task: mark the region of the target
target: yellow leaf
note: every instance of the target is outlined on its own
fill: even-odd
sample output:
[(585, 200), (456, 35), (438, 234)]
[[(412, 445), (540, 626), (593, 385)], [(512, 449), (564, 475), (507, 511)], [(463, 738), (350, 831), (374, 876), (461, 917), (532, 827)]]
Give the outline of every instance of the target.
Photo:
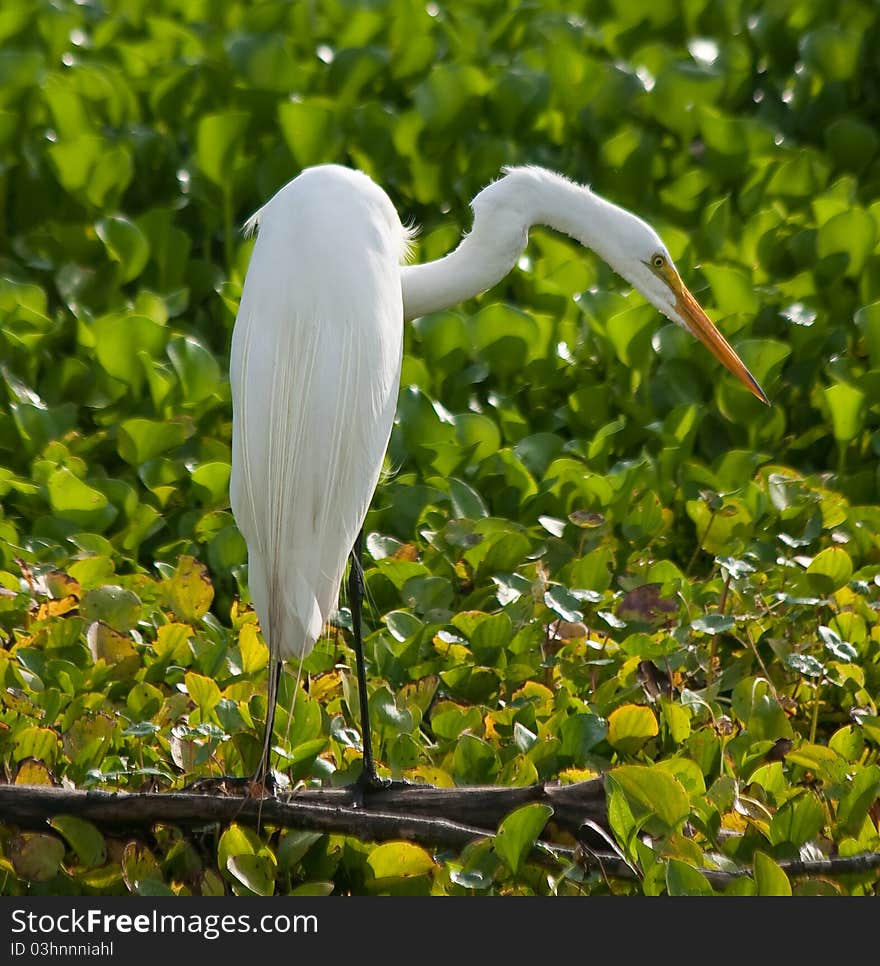
[(43, 762), (37, 761), (32, 759), (28, 759), (21, 764), (13, 782), (18, 785), (41, 785), (50, 786), (53, 784), (50, 773)]
[(431, 855), (422, 848), (409, 842), (397, 841), (382, 843), (370, 852), (367, 862), (376, 878), (407, 878), (427, 874), (434, 870), (435, 864)]
[(71, 594), (59, 599), (48, 600), (39, 606), (37, 613), (37, 620), (45, 620), (54, 617), (60, 616), (78, 608), (79, 602), (77, 598)]
[(258, 626), (251, 622), (242, 626), (239, 633), (239, 648), (242, 660), (242, 670), (246, 673), (252, 673), (264, 669), (267, 665), (269, 658), (268, 648), (260, 636)]
[(407, 770), (406, 777), (412, 781), (424, 783), (438, 787), (450, 788), (454, 787), (455, 783), (451, 775), (446, 771), (438, 767), (427, 765), (419, 765)]
[(201, 563), (191, 556), (181, 556), (179, 561), (177, 570), (173, 576), (163, 582), (163, 590), (167, 604), (181, 620), (190, 622), (201, 619), (208, 611), (213, 600), (214, 592), (207, 568)]
[(191, 698), (202, 711), (209, 712), (217, 705), (221, 698), (220, 690), (214, 679), (192, 672), (187, 672), (184, 677), (187, 690)]
[(140, 658), (132, 640), (99, 621), (94, 621), (88, 628), (86, 636), (88, 647), (96, 665), (100, 660), (112, 668), (113, 677), (120, 678), (133, 675), (140, 665)]
[(628, 704), (616, 709), (608, 717), (608, 741), (616, 750), (631, 754), (638, 750), (646, 741), (658, 734), (659, 730), (657, 720), (651, 709), (640, 705)]
[(333, 671), (321, 675), (310, 682), (309, 689), (309, 694), (315, 701), (322, 702), (329, 696), (337, 693), (341, 693), (341, 678), (339, 672)]
[(563, 784), (571, 784), (590, 780), (599, 777), (600, 773), (590, 769), (572, 768), (567, 768), (560, 772), (559, 778)]

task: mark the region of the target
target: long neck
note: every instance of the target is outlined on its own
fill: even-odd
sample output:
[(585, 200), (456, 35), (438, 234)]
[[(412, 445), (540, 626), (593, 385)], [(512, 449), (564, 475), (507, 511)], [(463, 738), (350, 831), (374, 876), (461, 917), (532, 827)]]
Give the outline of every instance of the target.
[(402, 279), (404, 314), (407, 320), (446, 308), (491, 288), (507, 275), (516, 264), (526, 244), (530, 227), (539, 223), (565, 233), (609, 260), (602, 238), (609, 218), (617, 209), (585, 188), (549, 171), (533, 167), (509, 169), (503, 178), (491, 184), (477, 195), (472, 202), (474, 217), (473, 227), (454, 251), (433, 262), (402, 267)]

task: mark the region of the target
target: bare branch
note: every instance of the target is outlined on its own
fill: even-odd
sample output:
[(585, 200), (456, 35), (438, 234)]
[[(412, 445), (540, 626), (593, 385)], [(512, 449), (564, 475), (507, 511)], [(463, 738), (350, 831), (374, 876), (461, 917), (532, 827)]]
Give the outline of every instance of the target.
[(490, 834), (507, 813), (522, 805), (540, 800), (554, 808), (554, 823), (573, 832), (587, 819), (600, 821), (604, 815), (604, 791), (600, 780), (565, 786), (545, 784), (517, 788), (493, 787), (441, 788), (433, 786), (394, 786), (385, 790), (366, 792), (360, 798), (348, 789), (301, 790), (287, 795), (260, 799), (223, 794), (163, 793), (133, 793), (65, 789), (47, 786), (0, 786), (0, 813), (5, 821), (25, 827), (42, 827), (49, 818), (64, 813), (87, 819), (103, 827), (131, 829), (148, 828), (157, 823), (196, 826), (214, 822), (280, 826), (349, 834), (366, 840), (381, 841), (397, 837), (458, 848), (475, 837)]
[[(492, 838), (504, 815), (525, 804), (539, 801), (553, 806), (552, 825), (566, 832), (595, 832), (605, 826), (604, 788), (600, 779), (570, 785), (544, 784), (514, 788), (491, 786), (440, 788), (433, 786), (398, 786), (357, 796), (348, 789), (311, 789), (263, 799), (223, 794), (222, 783), (214, 783), (214, 793), (133, 793), (70, 789), (47, 786), (0, 785), (0, 814), (4, 823), (26, 828), (44, 828), (48, 820), (60, 814), (76, 815), (110, 831), (144, 830), (160, 824), (194, 827), (235, 822), (256, 827), (268, 825), (350, 835), (366, 841), (407, 840), (424, 845), (460, 849), (478, 838)], [(576, 849), (541, 840), (532, 855), (541, 864), (574, 863), (612, 878), (633, 879), (639, 874), (620, 854), (592, 849), (584, 840)], [(779, 867), (793, 878), (816, 876), (835, 877), (880, 871), (880, 852), (807, 860), (779, 860)], [(699, 869), (714, 888), (722, 888), (753, 871), (745, 867), (732, 871)]]

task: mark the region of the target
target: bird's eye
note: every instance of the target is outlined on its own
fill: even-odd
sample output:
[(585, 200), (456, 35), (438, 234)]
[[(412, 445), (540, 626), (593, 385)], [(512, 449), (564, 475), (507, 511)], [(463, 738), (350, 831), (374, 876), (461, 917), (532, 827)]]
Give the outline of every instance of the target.
[(666, 263), (665, 257), (662, 254), (658, 253), (652, 257), (651, 262), (652, 266), (656, 269), (662, 269)]

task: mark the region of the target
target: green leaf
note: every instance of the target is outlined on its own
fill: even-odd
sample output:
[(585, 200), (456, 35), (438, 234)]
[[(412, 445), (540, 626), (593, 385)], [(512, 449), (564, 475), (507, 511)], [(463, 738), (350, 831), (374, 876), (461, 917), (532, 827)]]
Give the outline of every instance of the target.
[(566, 757), (572, 760), (575, 766), (582, 766), (586, 763), (587, 757), (594, 748), (608, 737), (608, 724), (604, 719), (594, 714), (587, 714), (581, 713), (572, 715), (564, 719), (558, 731), (561, 742), (560, 753)]
[(118, 451), (123, 460), (136, 467), (164, 453), (178, 449), (192, 432), (192, 427), (189, 423), (181, 421), (157, 421), (141, 418), (134, 418), (125, 421), (120, 425), (118, 435)]
[[(606, 777), (605, 786), (609, 826), (615, 837), (629, 856), (633, 857), (635, 837), (640, 828), (640, 823), (632, 809), (627, 795), (622, 786), (618, 784), (611, 777)], [(645, 810), (640, 808), (639, 812), (642, 819), (647, 814)]]
[(462, 364), (470, 354), (471, 344), (465, 323), (460, 314), (451, 311), (432, 314), (414, 320), (413, 326), (419, 337), (422, 357), (433, 366), (441, 366), (443, 372), (451, 372), (453, 364)]
[(762, 851), (756, 851), (754, 857), (754, 872), (758, 896), (791, 896), (791, 886), (787, 876), (775, 861)]
[(839, 253), (846, 255), (846, 275), (857, 276), (863, 271), (866, 260), (873, 250), (877, 236), (877, 227), (872, 217), (861, 208), (853, 207), (832, 217), (819, 228), (816, 241), (818, 254), (822, 259)]
[(452, 477), (449, 481), (450, 496), (453, 510), (455, 517), (475, 520), (489, 515), (486, 505), (479, 493), (462, 480)]
[(862, 826), (869, 811), (880, 796), (880, 766), (873, 764), (857, 771), (849, 780), (849, 785), (839, 804), (838, 817), (841, 827), (852, 835), (857, 835)]
[(766, 740), (775, 741), (779, 738), (793, 738), (793, 730), (785, 712), (772, 692), (767, 681), (760, 678), (743, 678), (733, 690), (731, 705), (733, 713), (745, 723), (754, 740)]
[(488, 77), (472, 63), (436, 63), (424, 80), (417, 85), (413, 94), (418, 114), (428, 128), (437, 131), (456, 127), (464, 120), (467, 111), (474, 103), (476, 99), (489, 91), (492, 85)]
[(511, 306), (496, 303), (480, 310), (470, 321), (469, 327), (476, 354), (500, 377), (510, 376), (522, 370), (527, 360), (538, 346), (540, 333), (536, 322), (531, 316)]
[(228, 186), (231, 174), (234, 169), (237, 156), (242, 151), (244, 135), (251, 118), (250, 114), (238, 110), (204, 115), (199, 120), (197, 130), (195, 158), (200, 169), (211, 182), (221, 187)]
[(573, 563), (570, 570), (569, 581), (570, 586), (576, 588), (602, 592), (610, 587), (613, 576), (614, 555), (609, 547), (599, 547)]
[(116, 585), (106, 585), (89, 591), (81, 598), (80, 613), (87, 621), (100, 621), (121, 633), (126, 633), (136, 626), (142, 615), (142, 603), (139, 597), (133, 592)]
[(666, 886), (669, 896), (697, 895), (706, 896), (714, 895), (714, 891), (705, 876), (697, 869), (680, 860), (672, 858), (668, 860), (666, 871)]
[(191, 475), (192, 482), (203, 503), (211, 506), (224, 507), (229, 506), (229, 483), (231, 472), (231, 464), (224, 461), (202, 463), (193, 469)]
[(406, 611), (397, 611), (388, 612), (383, 618), (386, 625), (396, 640), (403, 642), (411, 638), (424, 627), (423, 622), (416, 616)]
[(880, 301), (875, 301), (858, 309), (855, 313), (854, 320), (865, 341), (869, 353), (870, 365), (872, 369), (880, 369)]
[[(663, 717), (670, 737), (678, 746), (687, 740), (691, 733), (691, 713), (685, 706), (662, 698), (661, 704)], [(687, 786), (680, 773), (676, 772), (680, 781)]]
[(323, 882), (307, 882), (295, 887), (291, 890), (290, 895), (297, 896), (327, 896), (333, 893), (335, 886), (332, 881), (327, 881)]
[(120, 279), (124, 284), (139, 276), (146, 266), (150, 255), (150, 246), (146, 237), (138, 226), (123, 216), (116, 215), (103, 218), (95, 226), (96, 233), (103, 243), (110, 259), (118, 263), (120, 267)]
[(132, 179), (133, 169), (131, 150), (127, 145), (121, 144), (112, 145), (100, 137), (86, 133), (49, 145), (48, 155), (59, 181), (66, 191), (97, 208), (107, 207), (112, 208)]
[(155, 358), (164, 347), (169, 334), (165, 326), (148, 317), (139, 315), (127, 315), (122, 313), (102, 316), (96, 319), (92, 327), (95, 343), (95, 354), (102, 368), (111, 376), (127, 384), (138, 395), (145, 379), (141, 355)]
[(521, 807), (507, 815), (501, 822), (493, 842), (493, 848), (502, 860), (506, 862), (516, 876), (523, 863), (528, 857), (537, 839), (553, 812), (552, 806), (541, 803), (533, 803)]
[(431, 717), (431, 727), (434, 734), (441, 739), (456, 740), (464, 731), (479, 728), (482, 718), (478, 708), (463, 709), (450, 702), (444, 702), (437, 705), (435, 710)]
[(500, 650), (509, 645), (514, 631), (513, 625), (508, 614), (504, 612), (489, 615), (476, 612), (472, 614), (473, 620), (463, 622), (462, 618), (468, 616), (466, 612), (453, 619), (453, 623), (466, 633), (475, 657), (480, 663), (489, 664), (497, 660)]
[(442, 577), (414, 577), (407, 581), (401, 590), (401, 596), (406, 605), (412, 608), (416, 613), (427, 615), (436, 610), (445, 611), (451, 606), (454, 598), (454, 592), (449, 580)]
[(828, 741), (828, 747), (849, 762), (855, 762), (861, 755), (864, 749), (864, 739), (859, 729), (854, 725), (845, 725), (834, 733)]
[(620, 362), (629, 368), (640, 371), (645, 369), (652, 354), (651, 339), (656, 328), (656, 312), (652, 306), (638, 305), (614, 316), (610, 321), (608, 330), (609, 340), (614, 348)]
[(275, 869), (273, 864), (267, 856), (262, 854), (255, 854), (241, 853), (230, 855), (227, 859), (224, 867), (231, 877), (247, 889), (249, 893), (260, 896), (270, 896), (274, 894), (275, 878)]
[(184, 406), (196, 406), (219, 391), (221, 379), (220, 366), (213, 354), (192, 336), (173, 338), (167, 346), (167, 352), (184, 389)]
[(845, 761), (835, 752), (826, 746), (804, 742), (789, 752), (786, 756), (786, 762), (793, 765), (797, 765), (814, 773), (819, 780), (829, 783), (835, 783), (847, 780), (847, 767)]
[(717, 634), (724, 633), (731, 630), (735, 627), (735, 620), (728, 615), (715, 613), (706, 615), (691, 622), (692, 629), (707, 634)]
[(829, 153), (839, 167), (858, 172), (865, 168), (875, 156), (880, 145), (880, 138), (871, 126), (852, 117), (841, 117), (829, 124), (824, 133), (824, 141)]
[(379, 728), (384, 733), (394, 735), (410, 732), (414, 727), (413, 717), (410, 711), (399, 707), (392, 692), (386, 687), (381, 687), (376, 689), (370, 697), (370, 715), (372, 719), (378, 722)]
[(811, 585), (822, 593), (830, 593), (846, 585), (852, 577), (853, 573), (852, 559), (843, 547), (831, 546), (822, 551), (814, 558), (807, 568), (806, 573)]
[(625, 765), (612, 769), (607, 776), (623, 790), (636, 815), (657, 817), (669, 831), (675, 829), (689, 814), (690, 806), (687, 794), (678, 780), (666, 771), (655, 766), (633, 765)]
[(516, 455), (525, 466), (536, 476), (543, 476), (552, 460), (558, 456), (564, 444), (563, 438), (555, 433), (537, 433), (519, 440), (514, 449)]
[(55, 732), (47, 728), (31, 727), (25, 727), (18, 731), (15, 737), (15, 760), (20, 761), (30, 758), (45, 762), (46, 766), (53, 767), (58, 756), (59, 746), (59, 740)]
[(847, 443), (854, 439), (864, 428), (865, 395), (855, 387), (845, 383), (839, 383), (824, 389), (824, 396), (831, 415), (834, 438), (839, 442)]
[(221, 835), (217, 846), (218, 868), (227, 869), (229, 860), (237, 856), (246, 855), (258, 855), (263, 848), (259, 836), (252, 830), (233, 822)]
[(105, 494), (78, 478), (66, 467), (58, 467), (49, 477), (46, 484), (50, 504), (53, 510), (58, 516), (72, 521), (82, 527), (100, 532), (107, 529), (117, 516), (117, 510), (109, 502)]
[(158, 896), (171, 897), (175, 896), (175, 892), (163, 882), (155, 879), (147, 878), (138, 879), (135, 886), (136, 894), (140, 896)]
[[(163, 883), (163, 878), (161, 869), (150, 849), (145, 845), (135, 841), (129, 841), (124, 849), (121, 866), (122, 874), (126, 886), (131, 894), (137, 895), (141, 894), (140, 889), (144, 883)], [(147, 891), (143, 894), (156, 894), (153, 886), (147, 886)]]
[(498, 450), (501, 446), (502, 441), (501, 434), (495, 422), (487, 416), (474, 413), (463, 413), (455, 417), (456, 437), (463, 451), (470, 452), (470, 462), (475, 465), (487, 458)]
[[(777, 340), (767, 339), (755, 340), (738, 341), (735, 347), (743, 362), (764, 390), (772, 395), (773, 386), (792, 350), (790, 346)], [(719, 406), (726, 417), (738, 421), (754, 419), (754, 412), (765, 408), (738, 380), (727, 373), (718, 384), (718, 398)]]
[(544, 592), (544, 603), (556, 616), (565, 621), (572, 622), (584, 621), (584, 613), (579, 609), (583, 603), (563, 585), (554, 585)]
[(733, 314), (752, 316), (758, 311), (759, 305), (758, 295), (750, 273), (741, 267), (733, 265), (702, 264), (700, 269), (707, 277), (711, 286), (714, 306), (722, 317)]
[(337, 110), (332, 100), (318, 97), (311, 97), (296, 101), (282, 102), (278, 108), (278, 122), (286, 143), (298, 166), (303, 168), (322, 163), (341, 160), (338, 156), (342, 143), (342, 132), (337, 119)]
[(458, 784), (469, 785), (490, 784), (494, 781), (498, 767), (498, 759), (495, 751), (488, 743), (471, 734), (465, 734), (460, 737), (453, 755), (453, 773)]
[(60, 865), (65, 855), (65, 846), (56, 836), (40, 833), (21, 833), (13, 838), (10, 847), (10, 856), (15, 873), (25, 881), (38, 883), (51, 881), (60, 870)]
[(806, 64), (822, 73), (828, 81), (843, 81), (853, 77), (858, 64), (862, 36), (859, 31), (845, 28), (833, 23), (824, 24), (806, 32), (801, 40), (800, 49)]
[(799, 673), (812, 678), (819, 678), (826, 674), (826, 670), (823, 664), (811, 655), (795, 653), (792, 653), (785, 656), (785, 663), (790, 667)]
[(811, 792), (806, 793), (788, 801), (779, 808), (770, 823), (769, 833), (770, 841), (775, 845), (789, 843), (798, 848), (815, 838), (825, 826), (826, 818), (825, 810), (817, 795)]
[(49, 820), (50, 826), (60, 833), (75, 852), (81, 866), (88, 868), (94, 868), (101, 865), (106, 861), (107, 851), (104, 837), (100, 830), (90, 822), (72, 815), (58, 815)]
[(115, 719), (104, 713), (90, 713), (79, 717), (73, 722), (63, 736), (63, 749), (74, 765), (84, 768), (92, 768), (101, 762), (111, 747), (111, 740), (118, 726)]
[(323, 837), (323, 833), (319, 832), (303, 830), (287, 830), (281, 834), (277, 851), (279, 871), (285, 874), (290, 874), (302, 860), (312, 847)]

